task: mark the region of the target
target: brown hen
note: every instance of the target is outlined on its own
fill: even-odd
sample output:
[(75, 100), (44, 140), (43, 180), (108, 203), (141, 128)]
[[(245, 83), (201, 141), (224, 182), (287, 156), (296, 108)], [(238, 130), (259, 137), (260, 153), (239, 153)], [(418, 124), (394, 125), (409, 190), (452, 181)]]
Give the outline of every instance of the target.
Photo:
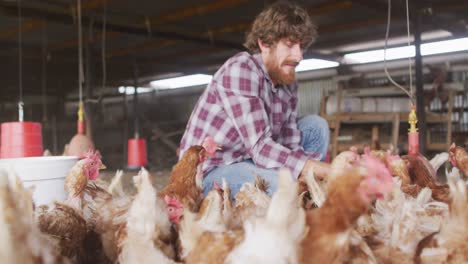
[(453, 166), (457, 167), (460, 171), (463, 177), (467, 178), (468, 176), (468, 155), (467, 151), (463, 148), (459, 146), (457, 146), (453, 143), (450, 148), (449, 151), (450, 160)]

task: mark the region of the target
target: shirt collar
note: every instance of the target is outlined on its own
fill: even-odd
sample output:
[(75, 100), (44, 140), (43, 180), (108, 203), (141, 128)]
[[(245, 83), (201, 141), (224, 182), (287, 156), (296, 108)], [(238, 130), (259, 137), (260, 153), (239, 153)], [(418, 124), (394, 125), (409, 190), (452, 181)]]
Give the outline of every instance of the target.
[(278, 87), (282, 86), (280, 85), (276, 86), (274, 85), (272, 80), (271, 79), (264, 63), (260, 53), (257, 53), (253, 55), (253, 57), (261, 67), (262, 70), (264, 74), (264, 78), (270, 83), (272, 87), (272, 91), (275, 93), (278, 91)]

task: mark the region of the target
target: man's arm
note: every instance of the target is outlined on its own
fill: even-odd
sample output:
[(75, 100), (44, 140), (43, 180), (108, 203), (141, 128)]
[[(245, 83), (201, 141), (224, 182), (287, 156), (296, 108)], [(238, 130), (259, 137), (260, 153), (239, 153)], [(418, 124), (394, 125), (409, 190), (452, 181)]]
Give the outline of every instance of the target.
[(316, 160), (307, 160), (304, 167), (300, 174), (298, 178), (300, 180), (304, 180), (304, 179), (311, 169), (314, 173), (315, 178), (321, 180), (325, 178), (330, 172), (331, 169), (330, 164), (326, 163)]
[[(304, 151), (300, 143), (301, 137), (301, 133), (298, 128), (297, 121), (298, 117), (297, 116), (298, 101), (297, 96), (291, 99), (290, 103), (292, 110), (291, 114), (288, 118), (288, 122), (283, 126), (281, 133), (281, 143), (285, 146), (293, 150), (299, 151), (300, 150)], [(330, 169), (330, 165), (319, 161), (321, 157), (320, 153), (314, 152), (305, 152), (309, 159), (308, 159), (303, 168), (299, 176), (299, 179), (304, 179), (304, 177), (309, 171), (309, 170), (313, 169), (315, 175), (318, 179), (322, 179), (328, 174)]]
[(302, 149), (296, 150), (292, 150), (276, 142), (271, 138), (272, 134), (263, 100), (259, 97), (259, 93), (263, 80), (259, 73), (254, 69), (255, 65), (247, 62), (237, 62), (226, 69), (221, 80), (222, 83), (217, 83), (218, 87), (217, 89), (224, 108), (240, 135), (245, 146), (256, 165), (265, 168), (276, 168), (285, 167), (290, 169), (295, 177), (297, 178), (304, 167), (308, 158)]

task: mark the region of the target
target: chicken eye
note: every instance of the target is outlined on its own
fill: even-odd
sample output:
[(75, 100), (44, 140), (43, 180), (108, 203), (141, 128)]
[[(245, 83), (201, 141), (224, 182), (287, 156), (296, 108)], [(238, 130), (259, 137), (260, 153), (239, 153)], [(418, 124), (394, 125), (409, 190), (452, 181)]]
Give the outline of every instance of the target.
[(173, 208), (168, 208), (168, 210), (171, 214), (174, 210)]

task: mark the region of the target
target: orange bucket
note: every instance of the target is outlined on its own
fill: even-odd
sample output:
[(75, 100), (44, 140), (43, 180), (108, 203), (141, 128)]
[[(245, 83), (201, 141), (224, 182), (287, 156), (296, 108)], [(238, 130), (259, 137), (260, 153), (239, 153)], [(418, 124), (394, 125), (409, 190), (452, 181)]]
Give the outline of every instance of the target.
[(7, 122), (1, 124), (0, 156), (0, 158), (15, 158), (24, 157), (43, 156), (42, 127), (40, 123), (34, 122)]
[(146, 140), (141, 138), (133, 138), (128, 140), (128, 168), (138, 168), (143, 167), (147, 165), (147, 157)]

